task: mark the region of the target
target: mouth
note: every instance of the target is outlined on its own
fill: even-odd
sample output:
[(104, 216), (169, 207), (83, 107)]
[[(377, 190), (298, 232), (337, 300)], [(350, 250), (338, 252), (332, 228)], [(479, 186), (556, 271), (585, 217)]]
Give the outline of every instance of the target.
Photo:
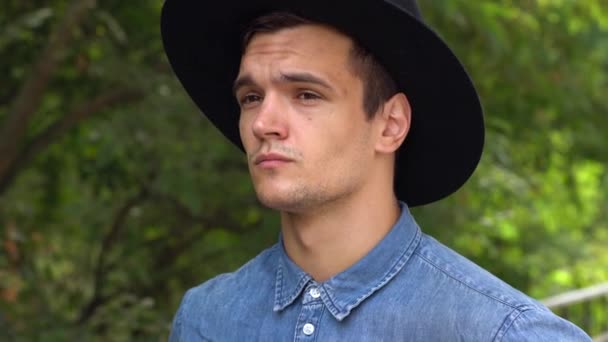
[(283, 155), (275, 153), (267, 153), (265, 154), (261, 154), (257, 156), (254, 160), (254, 165), (262, 168), (269, 169), (279, 167), (294, 161), (294, 160)]

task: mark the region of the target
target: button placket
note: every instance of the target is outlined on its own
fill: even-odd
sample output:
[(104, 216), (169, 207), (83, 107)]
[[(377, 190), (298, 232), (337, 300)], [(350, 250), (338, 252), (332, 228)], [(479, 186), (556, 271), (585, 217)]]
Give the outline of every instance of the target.
[(323, 303), (319, 301), (316, 301), (301, 305), (301, 310), (296, 324), (294, 337), (294, 341), (314, 341), (319, 332), (320, 326), (320, 320), (325, 309)]

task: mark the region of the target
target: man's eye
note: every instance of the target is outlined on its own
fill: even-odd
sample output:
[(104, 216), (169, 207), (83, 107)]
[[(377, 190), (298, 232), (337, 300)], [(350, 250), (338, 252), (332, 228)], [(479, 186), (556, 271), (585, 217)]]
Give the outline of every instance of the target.
[(316, 100), (321, 98), (321, 96), (313, 92), (309, 91), (302, 91), (304, 92), (300, 92), (297, 97), (301, 100)]
[(240, 101), (242, 105), (245, 105), (260, 101), (261, 100), (261, 96), (254, 94), (248, 94), (244, 96), (243, 96)]

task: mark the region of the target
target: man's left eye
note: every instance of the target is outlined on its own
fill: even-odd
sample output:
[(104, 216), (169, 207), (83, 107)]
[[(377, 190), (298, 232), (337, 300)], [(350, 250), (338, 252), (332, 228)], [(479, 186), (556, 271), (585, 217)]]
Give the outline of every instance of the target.
[(313, 92), (307, 91), (303, 91), (305, 92), (300, 92), (297, 97), (301, 100), (314, 100), (319, 99), (322, 97), (317, 94)]

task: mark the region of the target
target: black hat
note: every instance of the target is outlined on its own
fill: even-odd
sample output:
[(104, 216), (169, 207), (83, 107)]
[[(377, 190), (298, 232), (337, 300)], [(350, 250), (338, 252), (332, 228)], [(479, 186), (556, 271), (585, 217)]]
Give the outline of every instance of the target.
[(210, 3), (203, 0), (166, 0), (162, 11), (161, 28), (164, 47), (173, 70), (193, 100), (214, 125), (231, 141), (243, 150), (238, 127), (240, 109), (232, 93), (233, 83), (238, 74), (240, 64), (243, 32), (256, 17), (273, 12), (289, 12), (313, 21), (328, 24), (349, 35), (365, 48), (369, 50), (395, 80), (400, 90), (406, 94), (412, 107), (412, 119), (410, 131), (398, 153), (395, 178), (395, 190), (397, 197), (411, 206), (423, 205), (446, 197), (462, 186), (474, 171), (481, 157), (484, 139), (484, 127), (482, 109), (472, 82), (461, 64), (441, 38), (425, 24), (414, 0), (224, 0)]

